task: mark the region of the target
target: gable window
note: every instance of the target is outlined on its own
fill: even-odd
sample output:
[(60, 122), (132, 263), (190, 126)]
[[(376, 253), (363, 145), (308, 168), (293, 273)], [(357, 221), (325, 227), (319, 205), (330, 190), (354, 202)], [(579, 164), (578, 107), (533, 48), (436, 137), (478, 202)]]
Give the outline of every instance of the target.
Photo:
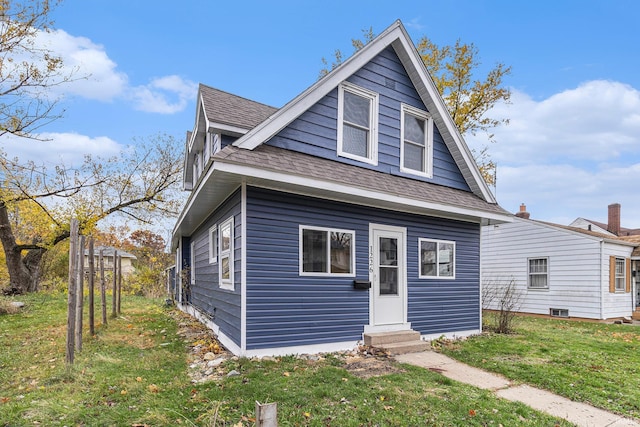
[(209, 264), (213, 264), (217, 263), (218, 259), (218, 238), (217, 225), (213, 225), (209, 230)]
[(548, 275), (548, 258), (532, 258), (528, 260), (528, 289), (548, 289), (549, 284)]
[(218, 232), (219, 270), (219, 286), (224, 289), (233, 290), (234, 286), (233, 278), (234, 274), (233, 267), (233, 217), (231, 217), (220, 225)]
[(433, 132), (433, 121), (430, 115), (426, 112), (404, 104), (403, 103), (401, 111), (401, 162), (400, 167), (401, 171), (427, 177), (432, 177), (432, 162), (433, 152), (432, 148)]
[(345, 82), (338, 87), (338, 126), (337, 143), (338, 155), (344, 157), (376, 165), (377, 161), (377, 138), (378, 94)]
[(305, 226), (300, 226), (299, 247), (300, 253), (299, 257), (300, 275), (310, 275), (355, 276), (355, 231)]
[(191, 284), (195, 284), (196, 280), (196, 267), (195, 263), (196, 259), (195, 252), (195, 242), (191, 242), (190, 247), (190, 282)]
[(455, 279), (455, 242), (449, 241), (444, 241), (419, 238), (419, 249), (420, 265), (419, 278), (438, 278)]

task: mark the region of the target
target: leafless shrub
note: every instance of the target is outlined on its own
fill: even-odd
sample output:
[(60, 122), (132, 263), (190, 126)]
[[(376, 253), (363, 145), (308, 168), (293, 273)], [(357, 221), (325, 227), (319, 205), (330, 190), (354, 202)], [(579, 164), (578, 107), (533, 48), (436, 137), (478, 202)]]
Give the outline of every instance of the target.
[(483, 282), (482, 293), (482, 305), (484, 313), (491, 314), (484, 317), (488, 320), (488, 328), (497, 333), (507, 334), (513, 332), (513, 321), (516, 314), (519, 310), (522, 302), (522, 293), (518, 288), (515, 280), (512, 276), (511, 278), (504, 280), (499, 279)]

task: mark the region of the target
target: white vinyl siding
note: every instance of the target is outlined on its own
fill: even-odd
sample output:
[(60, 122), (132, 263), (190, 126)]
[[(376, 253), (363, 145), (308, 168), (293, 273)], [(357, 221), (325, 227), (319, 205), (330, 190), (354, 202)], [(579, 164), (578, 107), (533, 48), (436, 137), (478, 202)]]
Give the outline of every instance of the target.
[[(571, 316), (594, 319), (605, 319), (631, 315), (632, 302), (628, 293), (609, 293), (609, 264), (610, 256), (629, 257), (632, 248), (610, 242), (603, 242), (600, 238), (552, 226), (531, 220), (515, 218), (513, 222), (482, 227), (481, 242), (481, 283), (483, 287), (514, 283), (521, 297), (520, 312), (549, 315), (551, 309), (568, 309)], [(528, 259), (536, 259), (542, 256), (548, 259), (548, 280), (549, 288), (544, 291), (529, 288)]]
[(426, 112), (404, 104), (403, 103), (401, 111), (401, 147), (400, 169), (401, 171), (425, 177), (432, 177), (433, 165), (433, 121), (430, 115)]
[(350, 277), (355, 275), (355, 231), (306, 226), (301, 225), (299, 233), (299, 275), (304, 276), (345, 276)]
[(378, 100), (378, 94), (364, 89), (344, 81), (339, 87), (338, 94), (338, 117), (337, 140), (337, 152), (339, 156), (371, 164), (377, 165)]

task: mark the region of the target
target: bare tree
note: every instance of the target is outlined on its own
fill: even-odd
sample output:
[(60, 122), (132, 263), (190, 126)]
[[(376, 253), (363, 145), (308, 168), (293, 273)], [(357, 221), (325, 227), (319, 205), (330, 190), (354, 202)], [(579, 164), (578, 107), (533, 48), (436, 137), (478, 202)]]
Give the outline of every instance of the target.
[[(3, 182), (3, 188), (0, 192), (0, 240), (3, 246), (10, 278), (10, 286), (5, 292), (18, 294), (37, 290), (40, 273), (40, 265), (44, 253), (56, 244), (69, 237), (69, 222), (72, 217), (78, 218), (81, 231), (87, 232), (93, 229), (100, 220), (112, 215), (120, 215), (144, 223), (157, 222), (163, 217), (176, 215), (183, 196), (179, 190), (182, 173), (182, 146), (173, 138), (166, 135), (160, 135), (141, 141), (122, 151), (120, 156), (107, 159), (86, 157), (82, 167), (75, 169), (59, 165), (53, 170), (32, 163), (23, 164), (0, 157), (0, 177)], [(28, 202), (38, 207), (39, 214), (47, 217), (51, 224), (49, 234), (35, 236), (32, 241), (24, 242), (16, 238), (9, 212), (14, 204)]]

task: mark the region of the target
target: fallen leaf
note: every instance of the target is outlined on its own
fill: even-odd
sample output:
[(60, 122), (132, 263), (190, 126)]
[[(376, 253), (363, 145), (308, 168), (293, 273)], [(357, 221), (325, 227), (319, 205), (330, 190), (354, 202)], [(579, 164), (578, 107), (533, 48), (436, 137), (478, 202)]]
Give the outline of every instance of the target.
[(284, 371), (283, 376), (288, 377), (290, 376), (290, 373), (289, 372), (285, 372)]
[(348, 378), (342, 378), (343, 383), (344, 382), (347, 382), (348, 380)]
[(305, 418), (310, 418), (311, 416), (312, 415), (308, 412), (304, 412), (303, 414)]
[(148, 387), (148, 390), (152, 393), (158, 393), (160, 391), (158, 386), (154, 384), (150, 384)]
[(388, 411), (394, 409), (394, 407), (392, 406), (384, 405), (383, 407), (385, 411)]
[(126, 389), (122, 389), (124, 390), (121, 390), (120, 394), (122, 395), (126, 395), (127, 394), (127, 390)]
[(380, 401), (384, 401), (385, 400), (385, 396), (380, 396), (379, 400), (380, 398)]
[(137, 377), (136, 380), (138, 382), (142, 382), (142, 378), (141, 377)]
[(10, 399), (9, 397), (0, 397), (0, 403), (7, 403)]
[(476, 411), (474, 409), (470, 409), (469, 411), (469, 415), (471, 416), (475, 416), (476, 415)]

